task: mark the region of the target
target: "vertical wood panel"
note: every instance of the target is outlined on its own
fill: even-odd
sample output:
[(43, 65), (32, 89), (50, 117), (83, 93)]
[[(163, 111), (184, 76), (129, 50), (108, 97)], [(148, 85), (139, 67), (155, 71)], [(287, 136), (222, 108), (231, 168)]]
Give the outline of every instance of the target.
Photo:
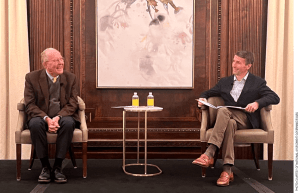
[(73, 27), (72, 23), (71, 4), (70, 0), (64, 0), (63, 3), (63, 25), (63, 34), (62, 38), (64, 46), (64, 51), (65, 65), (65, 69), (72, 69), (70, 68), (71, 54), (71, 50), (72, 42), (71, 44), (72, 32), (72, 27)]
[(222, 0), (221, 3), (221, 15), (222, 13), (221, 20), (221, 34), (220, 40), (221, 38), (220, 53), (220, 77), (223, 77), (228, 76), (227, 70), (228, 72), (228, 66), (227, 62), (228, 56), (229, 35), (228, 30), (229, 32), (229, 23), (228, 16), (229, 18), (228, 0)]
[[(212, 29), (211, 20), (214, 18), (211, 18), (211, 11), (207, 11), (206, 14), (206, 27), (205, 25), (206, 30), (205, 35), (206, 33), (206, 43), (205, 41), (206, 47), (206, 53), (210, 53), (211, 49), (212, 51), (212, 46), (213, 46), (210, 41), (212, 37)], [(207, 73), (211, 73), (211, 69), (210, 65), (206, 65), (212, 63), (212, 58), (211, 54), (206, 54), (205, 57), (206, 57), (206, 61), (205, 70)], [(209, 10), (211, 9), (211, 3), (207, 1), (206, 2), (206, 9)], [(210, 78), (208, 82), (206, 82), (206, 87), (210, 85), (211, 80)]]
[(267, 31), (267, 24), (268, 6), (268, 0), (264, 0), (262, 3), (261, 7), (262, 11), (262, 28), (261, 32), (260, 51), (261, 54), (260, 61), (261, 59), (260, 63), (255, 64), (261, 66), (261, 71), (260, 73), (262, 78), (265, 78), (265, 67), (266, 49)]
[[(228, 53), (228, 58), (225, 54), (221, 55), (222, 61), (227, 61), (221, 65), (227, 66), (229, 68), (224, 67), (220, 70), (223, 70), (221, 77), (231, 75), (232, 71), (231, 66), (232, 59), (235, 53), (239, 50), (247, 50), (253, 52), (255, 56), (255, 61), (250, 71), (252, 73), (259, 76), (264, 77), (265, 55), (266, 28), (266, 24), (267, 10), (267, 0), (222, 0), (222, 3), (228, 3), (228, 9), (229, 11), (228, 20), (224, 19), (225, 21), (222, 20), (222, 26), (227, 24), (227, 20), (229, 23), (228, 36), (229, 42), (222, 41), (223, 46), (221, 46), (221, 50), (227, 47)], [(227, 12), (224, 12), (227, 6), (222, 6), (222, 18), (227, 16)], [(226, 33), (226, 31), (224, 32), (222, 27), (222, 33)], [(221, 37), (226, 36), (222, 35)]]
[(85, 72), (86, 50), (86, 46), (85, 35), (86, 37), (85, 30), (85, 24), (86, 6), (86, 2), (85, 0), (81, 0), (80, 3), (80, 16), (81, 14), (80, 21), (80, 69), (78, 73), (77, 73), (79, 76), (81, 81), (79, 86), (80, 88), (79, 90), (82, 97), (85, 98), (85, 92), (82, 92), (83, 88), (85, 84)]
[(48, 0), (44, 1), (36, 0), (28, 0), (28, 13), (29, 11), (28, 20), (30, 32), (29, 35), (30, 60), (31, 68), (30, 66), (31, 71), (34, 70), (43, 68), (40, 59), (40, 54), (44, 49), (48, 47), (52, 47), (58, 49), (64, 56), (64, 29), (63, 2), (59, 0), (54, 0), (52, 1)]
[(206, 26), (206, 59), (206, 68), (209, 75), (210, 73), (209, 80), (207, 83), (206, 88), (210, 88), (214, 86), (217, 83), (219, 74), (220, 74), (220, 68), (219, 70), (218, 66), (220, 63), (218, 55), (219, 55), (220, 51), (220, 44), (221, 40), (219, 37), (218, 19), (221, 18), (219, 6), (221, 0), (215, 1), (213, 1), (207, 0), (207, 12), (206, 19), (207, 17)]

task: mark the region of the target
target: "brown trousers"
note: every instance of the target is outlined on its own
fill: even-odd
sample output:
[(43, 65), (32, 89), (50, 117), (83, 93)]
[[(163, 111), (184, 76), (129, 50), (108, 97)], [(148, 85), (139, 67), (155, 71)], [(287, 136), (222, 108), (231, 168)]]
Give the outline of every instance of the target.
[(223, 108), (218, 109), (217, 117), (216, 118), (216, 122), (211, 135), (208, 142), (209, 144), (213, 144), (220, 148), (222, 147), (222, 152), (223, 164), (230, 164), (234, 165), (234, 139), (235, 131), (238, 129), (244, 129), (251, 128), (251, 125), (244, 111), (237, 109), (223, 107)]

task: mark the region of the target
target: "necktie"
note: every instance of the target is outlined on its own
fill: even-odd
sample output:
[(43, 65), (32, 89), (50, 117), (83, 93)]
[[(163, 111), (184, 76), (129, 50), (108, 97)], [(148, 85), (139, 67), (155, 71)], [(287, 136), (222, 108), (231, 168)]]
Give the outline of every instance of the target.
[(57, 79), (57, 77), (53, 77), (53, 83), (55, 83)]

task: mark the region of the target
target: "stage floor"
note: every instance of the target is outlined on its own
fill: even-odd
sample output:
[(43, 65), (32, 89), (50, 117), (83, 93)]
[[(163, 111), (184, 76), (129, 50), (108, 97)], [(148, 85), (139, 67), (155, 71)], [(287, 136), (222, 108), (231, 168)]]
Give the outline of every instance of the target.
[[(207, 169), (207, 177), (201, 178), (201, 167), (192, 164), (190, 159), (149, 159), (148, 163), (155, 164), (161, 168), (163, 172), (161, 175), (150, 177), (139, 177), (129, 176), (124, 173), (122, 169), (122, 160), (118, 159), (88, 159), (87, 179), (82, 179), (82, 162), (78, 158), (77, 163), (78, 168), (74, 169), (70, 160), (64, 160), (63, 167), (63, 172), (68, 178), (67, 184), (57, 184), (53, 182), (46, 184), (39, 184), (37, 180), (41, 170), (41, 163), (36, 159), (31, 171), (27, 170), (29, 164), (29, 160), (22, 160), (21, 181), (16, 181), (16, 160), (0, 160), (0, 192), (50, 192), (86, 192), (103, 192), (122, 193), (126, 192), (133, 193), (137, 192), (150, 193), (187, 193), (191, 192), (195, 193), (200, 192), (240, 192), (244, 193), (261, 192), (282, 192), (286, 193), (293, 192), (293, 161), (274, 161), (273, 166), (273, 180), (269, 182), (268, 177), (267, 161), (260, 161), (260, 171), (256, 171), (254, 161), (250, 160), (237, 160), (233, 169), (235, 180), (227, 187), (216, 187), (216, 181), (222, 171), (221, 159), (217, 161), (215, 169)], [(127, 160), (126, 163), (132, 163), (136, 160)]]

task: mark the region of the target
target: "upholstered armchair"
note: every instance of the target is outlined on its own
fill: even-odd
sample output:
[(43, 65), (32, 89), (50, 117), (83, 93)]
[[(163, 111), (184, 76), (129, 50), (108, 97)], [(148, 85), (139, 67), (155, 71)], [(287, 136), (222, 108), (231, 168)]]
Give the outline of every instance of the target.
[[(15, 132), (16, 153), (17, 161), (17, 181), (21, 181), (21, 144), (32, 144), (29, 130), (24, 128), (27, 121), (27, 116), (25, 110), (24, 98), (17, 104), (17, 108), (19, 112), (18, 119), (17, 128)], [(80, 128), (75, 128), (73, 136), (72, 143), (82, 143), (82, 154), (83, 174), (83, 178), (87, 178), (87, 149), (88, 131), (86, 123), (85, 112), (85, 104), (83, 100), (78, 96), (79, 111), (78, 111), (81, 123)], [(49, 144), (55, 144), (56, 142), (57, 134), (49, 133), (47, 131), (47, 139)], [(70, 155), (74, 168), (77, 168), (73, 153), (70, 148)], [(32, 148), (32, 152), (29, 169), (30, 170), (32, 166), (34, 158), (34, 148)]]
[[(274, 132), (271, 122), (270, 112), (273, 106), (269, 106), (265, 107), (260, 110), (261, 116), (261, 128), (248, 129), (242, 130), (237, 130), (235, 134), (234, 140), (235, 142), (235, 146), (240, 146), (251, 145), (254, 159), (257, 170), (260, 170), (259, 161), (255, 153), (254, 143), (255, 144), (265, 143), (268, 144), (268, 180), (272, 180), (273, 173), (272, 175), (273, 154)], [(203, 154), (206, 149), (207, 143), (210, 136), (216, 120), (217, 110), (204, 105), (201, 107), (202, 111), (202, 118), (200, 132), (201, 150)], [(224, 105), (223, 99), (219, 97), (210, 97), (207, 101), (215, 106), (220, 106)], [(202, 168), (202, 177), (205, 177), (206, 173), (205, 168)]]

